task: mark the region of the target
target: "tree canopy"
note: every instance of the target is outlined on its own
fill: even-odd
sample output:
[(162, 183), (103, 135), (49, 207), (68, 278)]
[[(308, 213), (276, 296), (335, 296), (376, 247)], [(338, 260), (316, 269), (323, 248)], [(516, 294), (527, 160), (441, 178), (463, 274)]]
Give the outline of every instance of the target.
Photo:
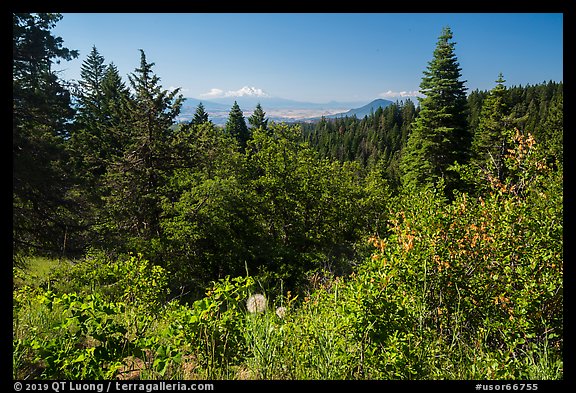
[(51, 13), (31, 14), (15, 13), (13, 17), (13, 128), (12, 141), (13, 147), (13, 246), (15, 251), (31, 251), (58, 255), (65, 250), (68, 227), (75, 227), (74, 207), (67, 193), (72, 184), (72, 179), (67, 175), (67, 159), (66, 142), (71, 132), (71, 121), (74, 115), (70, 91), (52, 69), (52, 65), (62, 60), (70, 60), (78, 56), (78, 52), (64, 47), (62, 38), (53, 36), (50, 31), (63, 16)]

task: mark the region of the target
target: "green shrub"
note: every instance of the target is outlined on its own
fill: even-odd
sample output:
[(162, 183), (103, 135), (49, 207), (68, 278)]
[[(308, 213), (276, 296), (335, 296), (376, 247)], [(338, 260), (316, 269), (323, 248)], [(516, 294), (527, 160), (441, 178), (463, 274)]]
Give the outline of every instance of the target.
[(231, 278), (228, 276), (212, 283), (205, 296), (189, 306), (182, 305), (174, 301), (167, 304), (139, 341), (139, 345), (147, 355), (148, 362), (152, 365), (146, 378), (163, 378), (186, 375), (184, 369), (190, 364), (186, 364), (187, 359), (194, 358), (194, 376), (198, 378), (233, 378), (237, 367), (242, 363), (247, 355), (247, 350), (244, 334), (246, 326), (246, 301), (255, 288), (255, 281), (251, 276)]
[[(41, 378), (58, 379), (94, 379), (111, 378), (121, 364), (123, 358), (134, 350), (134, 346), (127, 337), (127, 321), (121, 318), (125, 311), (125, 304), (105, 301), (99, 294), (81, 295), (74, 293), (58, 295), (51, 291), (45, 291), (28, 300), (28, 304), (20, 309), (14, 326), (14, 346), (23, 352), (30, 361), (29, 367), (35, 369)], [(34, 313), (38, 316), (34, 321), (25, 316), (30, 313)], [(15, 376), (22, 377), (16, 367)]]
[[(442, 343), (463, 349), (465, 343), (472, 343), (470, 350), (481, 348), (492, 356), (497, 353), (499, 368), (481, 377), (519, 378), (522, 372), (517, 360), (526, 355), (533, 344), (539, 347), (546, 340), (557, 356), (561, 357), (563, 331), (562, 260), (562, 206), (553, 195), (540, 192), (539, 208), (535, 210), (533, 198), (507, 193), (495, 192), (484, 198), (470, 198), (465, 194), (458, 194), (454, 201), (444, 205), (440, 198), (431, 193), (422, 192), (409, 200), (391, 221), (391, 235), (385, 239), (371, 238), (377, 249), (370, 263), (363, 267), (364, 274), (371, 274), (375, 284), (381, 287), (376, 309), (365, 314), (368, 319), (371, 314), (381, 319), (383, 315), (393, 315), (409, 325), (417, 338), (431, 335)], [(381, 326), (399, 332), (403, 330), (388, 317)]]
[(103, 254), (95, 253), (76, 263), (65, 265), (55, 272), (52, 286), (54, 291), (60, 293), (75, 292), (88, 294), (98, 292), (110, 301), (120, 301), (132, 305), (140, 305), (144, 307), (157, 307), (167, 300), (169, 273), (164, 268), (150, 263), (142, 254), (123, 256), (113, 260)]

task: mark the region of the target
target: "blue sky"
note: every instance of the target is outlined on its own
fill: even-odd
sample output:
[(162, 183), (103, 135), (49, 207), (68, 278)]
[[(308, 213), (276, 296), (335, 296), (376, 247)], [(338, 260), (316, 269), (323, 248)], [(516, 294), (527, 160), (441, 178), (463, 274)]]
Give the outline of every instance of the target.
[(52, 33), (63, 38), (65, 47), (80, 50), (79, 59), (59, 64), (64, 79), (79, 79), (81, 65), (94, 44), (108, 63), (114, 62), (124, 79), (138, 67), (140, 59), (139, 48), (144, 50), (164, 88), (181, 87), (183, 96), (207, 99), (240, 91), (245, 87), (253, 87), (253, 93), (310, 102), (345, 101), (368, 102), (376, 98), (395, 99), (416, 94), (424, 71), (431, 58), (443, 26), (451, 26), (456, 44), (456, 52), (467, 88), (486, 90), (493, 88), (499, 72), (503, 73), (508, 86), (534, 84), (550, 80), (563, 81), (563, 15), (559, 13), (486, 13), (422, 13), (363, 14), (359, 13), (273, 13), (243, 14), (143, 13), (65, 13)]

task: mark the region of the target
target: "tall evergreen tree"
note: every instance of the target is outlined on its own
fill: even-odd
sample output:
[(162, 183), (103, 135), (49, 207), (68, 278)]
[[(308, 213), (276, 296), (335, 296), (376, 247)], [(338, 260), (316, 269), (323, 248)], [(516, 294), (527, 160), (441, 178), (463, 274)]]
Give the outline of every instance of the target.
[(123, 123), (125, 120), (131, 98), (129, 90), (120, 76), (117, 68), (112, 62), (106, 69), (102, 84), (102, 93), (104, 98), (102, 106), (102, 111), (104, 115), (103, 120), (107, 127), (106, 134), (101, 136), (106, 150), (104, 158), (108, 166), (122, 155), (122, 151), (126, 138), (126, 134), (123, 129)]
[(51, 30), (63, 17), (59, 14), (45, 13), (33, 14), (15, 13), (13, 17), (13, 156), (13, 250), (15, 254), (31, 251), (37, 253), (62, 253), (66, 251), (67, 228), (75, 224), (70, 212), (70, 201), (67, 195), (71, 182), (67, 170), (69, 165), (64, 143), (69, 137), (71, 120), (74, 114), (69, 92), (52, 68), (52, 64), (78, 57), (78, 52), (64, 48), (62, 38), (53, 36)]
[(461, 70), (454, 50), (455, 44), (452, 40), (453, 36), (451, 29), (446, 26), (439, 38), (433, 55), (433, 59), (429, 62), (420, 86), (420, 91), (425, 97), (420, 100), (420, 113), (412, 129), (402, 160), (401, 167), (403, 174), (403, 184), (409, 186), (418, 186), (426, 184), (436, 184), (440, 179), (444, 179), (448, 191), (458, 186), (458, 177), (456, 172), (451, 170), (450, 166), (455, 162), (463, 163), (467, 160), (471, 136), (468, 129), (467, 120), (467, 103), (464, 82), (460, 80)]
[(75, 202), (83, 209), (78, 221), (84, 223), (85, 230), (82, 234), (86, 245), (101, 245), (106, 242), (105, 236), (98, 236), (98, 228), (102, 223), (102, 212), (104, 208), (104, 200), (109, 196), (109, 191), (105, 186), (105, 176), (111, 167), (123, 155), (123, 147), (127, 141), (124, 121), (129, 93), (116, 68), (113, 64), (105, 66), (104, 59), (94, 47), (82, 65), (81, 76), (76, 93), (76, 103), (77, 113), (72, 134), (68, 146), (71, 155), (72, 169), (76, 178), (75, 189), (73, 193)]
[(104, 105), (104, 95), (102, 86), (106, 71), (105, 60), (94, 45), (92, 50), (81, 66), (80, 80), (76, 94), (76, 108), (75, 129), (72, 135), (71, 146), (75, 152), (81, 172), (90, 177), (101, 175), (104, 171), (101, 156), (106, 150), (101, 141), (105, 127), (106, 109)]
[(508, 148), (507, 144), (508, 136), (506, 132), (510, 130), (511, 122), (508, 106), (506, 102), (506, 90), (502, 73), (500, 73), (496, 81), (497, 85), (484, 100), (478, 121), (478, 128), (473, 138), (472, 145), (472, 161), (475, 165), (502, 182), (505, 176), (504, 159)]
[(266, 114), (263, 110), (260, 103), (258, 103), (253, 113), (249, 118), (248, 120), (250, 125), (254, 128), (262, 128), (263, 130), (267, 130), (268, 120), (265, 116)]
[(79, 102), (78, 107), (77, 121), (85, 117), (89, 119), (99, 115), (102, 110), (101, 106), (102, 98), (102, 83), (106, 70), (105, 60), (94, 45), (90, 53), (81, 65), (81, 80), (79, 81), (80, 91), (78, 95)]
[(237, 140), (239, 144), (241, 150), (244, 151), (250, 138), (250, 132), (246, 124), (245, 119), (241, 110), (237, 102), (235, 100), (231, 109), (225, 128), (226, 132)]
[(160, 78), (153, 73), (152, 68), (154, 64), (147, 61), (144, 51), (142, 49), (140, 65), (129, 77), (134, 96), (128, 101), (127, 114), (124, 125), (128, 138), (124, 147), (123, 155), (110, 169), (107, 175), (107, 184), (111, 191), (108, 201), (113, 226), (116, 234), (141, 241), (147, 241), (161, 236), (160, 218), (161, 212), (161, 191), (168, 172), (175, 163), (170, 146), (173, 135), (172, 127), (179, 113), (183, 99), (178, 89), (172, 91), (164, 90), (159, 83)]
[(191, 122), (193, 124), (201, 124), (205, 123), (209, 121), (209, 116), (205, 109), (204, 105), (200, 102), (196, 109), (194, 116)]

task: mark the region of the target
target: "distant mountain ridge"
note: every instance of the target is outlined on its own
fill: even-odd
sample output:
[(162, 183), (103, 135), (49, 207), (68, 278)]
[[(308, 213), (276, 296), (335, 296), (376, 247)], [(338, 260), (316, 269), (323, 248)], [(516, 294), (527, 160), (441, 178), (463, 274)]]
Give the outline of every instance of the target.
[(257, 104), (260, 103), (268, 118), (274, 121), (281, 122), (315, 121), (323, 118), (335, 118), (349, 116), (354, 116), (362, 118), (380, 107), (384, 108), (394, 102), (383, 99), (377, 99), (363, 106), (361, 102), (342, 102), (332, 101), (325, 103), (313, 103), (274, 97), (262, 96), (242, 96), (238, 97), (224, 97), (207, 100), (189, 97), (184, 100), (179, 118), (180, 121), (191, 121), (198, 106), (201, 102), (209, 115), (209, 119), (219, 126), (225, 124), (232, 105), (236, 101), (246, 117), (250, 116)]
[(201, 101), (208, 112), (208, 107), (217, 110), (230, 109), (235, 100), (242, 110), (252, 111), (259, 102), (264, 110), (271, 109), (320, 109), (343, 108), (352, 108), (363, 103), (361, 102), (344, 102), (332, 101), (325, 103), (315, 103), (288, 99), (276, 97), (258, 96), (242, 96), (238, 97), (222, 97), (209, 99), (185, 98), (184, 105), (196, 108)]
[(376, 99), (371, 102), (359, 108), (351, 109), (346, 112), (329, 115), (324, 117), (329, 118), (350, 117), (355, 116), (360, 119), (364, 118), (365, 116), (369, 115), (374, 112), (379, 108), (383, 109), (394, 103), (390, 100), (380, 99)]

